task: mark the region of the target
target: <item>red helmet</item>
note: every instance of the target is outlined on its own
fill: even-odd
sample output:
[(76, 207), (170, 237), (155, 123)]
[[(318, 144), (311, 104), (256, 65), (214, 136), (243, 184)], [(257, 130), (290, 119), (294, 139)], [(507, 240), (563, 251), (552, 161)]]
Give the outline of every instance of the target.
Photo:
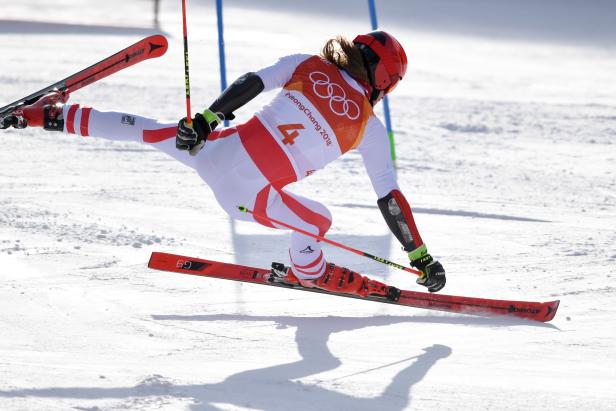
[(400, 43), (391, 35), (383, 31), (376, 31), (363, 35), (359, 35), (352, 41), (362, 53), (368, 74), (370, 85), (372, 88), (370, 100), (373, 105), (381, 99), (386, 94), (392, 91), (400, 80), (404, 77), (407, 67), (407, 58), (404, 50)]

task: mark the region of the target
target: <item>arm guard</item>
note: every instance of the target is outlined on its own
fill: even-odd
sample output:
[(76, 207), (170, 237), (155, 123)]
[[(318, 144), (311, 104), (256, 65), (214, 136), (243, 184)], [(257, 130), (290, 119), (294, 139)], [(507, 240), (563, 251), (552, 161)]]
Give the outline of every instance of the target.
[(409, 252), (414, 250), (423, 245), (423, 243), (416, 226), (410, 207), (403, 194), (398, 190), (392, 190), (388, 195), (378, 200), (377, 204), (387, 223), (389, 228), (403, 246), (405, 251)]
[(209, 108), (213, 113), (222, 113), (225, 119), (234, 119), (233, 112), (247, 103), (263, 91), (264, 87), (263, 82), (259, 76), (253, 72), (249, 72), (239, 78), (227, 88), (223, 92), (214, 102)]

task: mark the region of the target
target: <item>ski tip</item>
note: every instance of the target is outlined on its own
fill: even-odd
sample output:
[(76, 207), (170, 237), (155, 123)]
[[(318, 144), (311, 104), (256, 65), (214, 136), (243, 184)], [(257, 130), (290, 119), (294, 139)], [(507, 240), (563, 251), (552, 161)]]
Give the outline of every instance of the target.
[(557, 312), (560, 302), (560, 300), (556, 300), (554, 301), (546, 302), (545, 304), (547, 308), (547, 312), (542, 320), (544, 322), (548, 322), (552, 320), (555, 316)]
[(161, 56), (165, 54), (168, 48), (168, 41), (165, 36), (161, 35), (155, 35), (148, 41), (149, 47), (149, 57), (156, 58)]

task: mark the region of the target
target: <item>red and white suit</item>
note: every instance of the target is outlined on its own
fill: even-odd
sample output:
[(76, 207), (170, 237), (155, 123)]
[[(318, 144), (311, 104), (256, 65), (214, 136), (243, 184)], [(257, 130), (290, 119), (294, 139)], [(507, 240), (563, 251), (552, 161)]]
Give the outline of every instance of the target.
[[(175, 148), (176, 123), (162, 123), (155, 120), (124, 113), (106, 112), (70, 105), (64, 106), (65, 132), (87, 136), (94, 136), (114, 140), (130, 140), (148, 143), (196, 170), (213, 191), (219, 204), (232, 218), (254, 221), (253, 215), (240, 212), (236, 206), (244, 205), (262, 214), (298, 227), (315, 234), (324, 235), (332, 224), (331, 212), (322, 204), (289, 192), (285, 186), (308, 176), (352, 149), (357, 149), (362, 157), (378, 199), (398, 188), (390, 155), (388, 138), (384, 126), (375, 115), (362, 87), (345, 72), (318, 56), (292, 55), (280, 59), (276, 64), (256, 72), (264, 83), (265, 91), (282, 88), (273, 100), (243, 124), (213, 132), (202, 150), (194, 157)], [(294, 232), (289, 250), (294, 273), (301, 278), (317, 278), (325, 271), (325, 260), (319, 242), (310, 237)], [(256, 218), (256, 222), (275, 228), (269, 221)]]

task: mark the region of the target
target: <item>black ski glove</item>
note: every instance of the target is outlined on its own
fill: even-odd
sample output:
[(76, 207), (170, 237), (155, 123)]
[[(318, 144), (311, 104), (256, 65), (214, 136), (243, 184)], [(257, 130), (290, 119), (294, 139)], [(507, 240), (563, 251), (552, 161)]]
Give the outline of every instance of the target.
[(208, 136), (224, 119), (216, 113), (207, 109), (202, 113), (197, 113), (194, 118), (191, 125), (188, 124), (186, 117), (181, 119), (178, 124), (176, 135), (176, 149), (188, 151), (193, 156), (197, 154), (205, 144)]
[(425, 245), (423, 245), (408, 254), (411, 261), (411, 265), (421, 271), (422, 275), (416, 280), (417, 284), (427, 287), (429, 292), (436, 292), (441, 290), (446, 284), (446, 273), (441, 263), (436, 260), (428, 253)]

